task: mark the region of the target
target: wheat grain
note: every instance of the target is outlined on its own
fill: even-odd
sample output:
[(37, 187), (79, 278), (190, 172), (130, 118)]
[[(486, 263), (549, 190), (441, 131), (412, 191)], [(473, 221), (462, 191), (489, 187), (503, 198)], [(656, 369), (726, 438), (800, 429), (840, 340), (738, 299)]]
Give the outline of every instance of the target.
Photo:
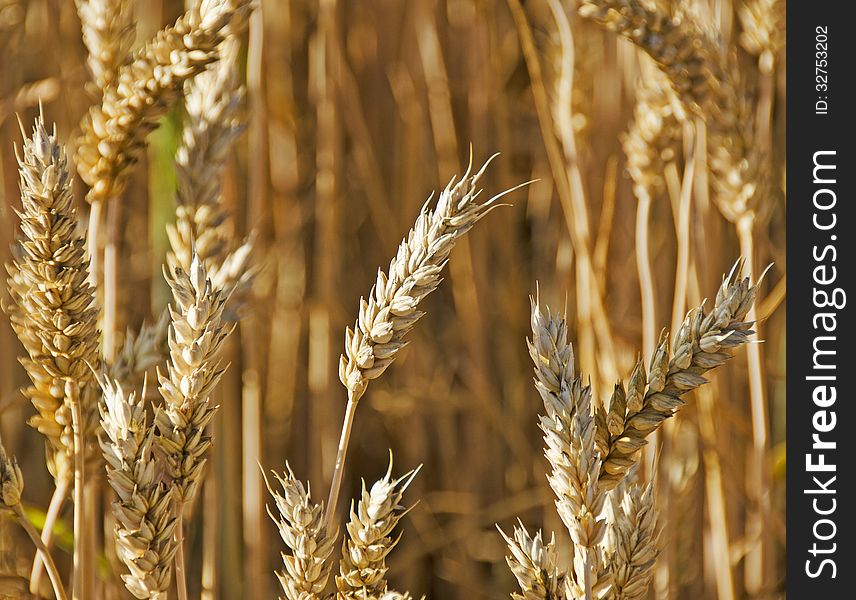
[(97, 409), (92, 391), (90, 364), (98, 365), (98, 336), (92, 290), (88, 284), (88, 265), (85, 255), (85, 241), (78, 231), (66, 154), (53, 133), (48, 134), (41, 116), (36, 120), (31, 137), (24, 140), (23, 153), (18, 155), (22, 204), (21, 231), (15, 249), (16, 258), (6, 267), (9, 274), (8, 285), (14, 304), (5, 306), (13, 326), (29, 357), (20, 359), (34, 384), (25, 391), (38, 412), (29, 422), (48, 439), (48, 465), (56, 478), (68, 477), (73, 446), (71, 402), (66, 393), (65, 382), (74, 382), (81, 394), (84, 438), (93, 443), (97, 424)]
[(134, 39), (135, 28), (132, 3), (128, 0), (75, 0), (81, 24), (83, 41), (88, 51), (88, 64), (96, 88), (99, 92), (112, 84), (120, 67), (126, 63), (129, 58), (130, 49)]
[(555, 600), (564, 599), (564, 581), (566, 574), (558, 567), (558, 552), (553, 534), (548, 544), (543, 543), (541, 531), (537, 532), (533, 538), (521, 523), (513, 529), (513, 537), (507, 535), (500, 528), (500, 533), (506, 542), (510, 555), (506, 557), (506, 561), (521, 588), (522, 594), (512, 593), (514, 600)]
[(277, 515), (268, 508), (268, 513), (277, 526), (281, 537), (291, 553), (281, 553), (285, 569), (276, 573), (285, 596), (285, 600), (314, 600), (322, 598), (331, 571), (330, 556), (334, 548), (337, 532), (329, 532), (323, 524), (324, 504), (312, 504), (310, 489), (296, 478), (287, 463), (286, 470), (282, 476), (274, 474), (283, 491), (273, 490), (265, 476), (265, 482), (276, 503)]
[(343, 545), (340, 573), (336, 578), (339, 600), (352, 600), (381, 597), (388, 593), (386, 556), (394, 549), (400, 539), (391, 537), (392, 531), (400, 520), (408, 511), (401, 503), (405, 491), (412, 482), (421, 467), (409, 472), (398, 478), (392, 479), (392, 455), (386, 474), (368, 489), (363, 481), (361, 496), (355, 507), (352, 502), (350, 519), (347, 525), (347, 537)]
[(684, 404), (682, 395), (705, 383), (704, 373), (723, 364), (732, 356), (732, 349), (748, 342), (753, 333), (751, 329), (752, 323), (743, 321), (755, 299), (757, 284), (752, 285), (748, 277), (741, 279), (742, 262), (739, 261), (723, 280), (711, 311), (706, 313), (704, 304), (689, 312), (675, 338), (674, 347), (670, 352), (668, 336), (664, 336), (651, 360), (650, 372), (646, 374), (643, 362), (639, 360), (630, 377), (623, 406), (610, 407), (608, 440), (605, 440), (604, 458), (599, 480), (601, 486), (607, 489), (615, 487), (638, 460), (639, 451), (646, 443), (646, 438)]
[(174, 25), (161, 31), (135, 54), (131, 62), (118, 70), (114, 82), (104, 90), (101, 103), (92, 107), (81, 123), (82, 135), (78, 143), (77, 162), (78, 171), (90, 188), (87, 198), (90, 202), (103, 201), (120, 195), (125, 186), (124, 173), (135, 161), (148, 133), (157, 126), (157, 121), (180, 98), (184, 83), (204, 70), (206, 66), (217, 59), (218, 47), (228, 34), (239, 31), (250, 9), (250, 0), (205, 0), (198, 9), (191, 10), (176, 21)]
[(118, 498), (112, 505), (116, 521), (115, 532), (116, 554), (130, 572), (121, 576), (128, 590), (138, 599), (165, 600), (171, 583), (172, 563), (177, 547), (173, 536), (176, 525), (172, 510), (173, 490), (158, 479), (157, 462), (153, 454), (155, 430), (148, 422), (145, 409), (145, 399), (133, 392), (127, 393), (117, 381), (102, 376), (99, 381), (103, 391), (101, 410), (101, 423), (104, 434), (101, 445), (107, 467), (107, 478)]

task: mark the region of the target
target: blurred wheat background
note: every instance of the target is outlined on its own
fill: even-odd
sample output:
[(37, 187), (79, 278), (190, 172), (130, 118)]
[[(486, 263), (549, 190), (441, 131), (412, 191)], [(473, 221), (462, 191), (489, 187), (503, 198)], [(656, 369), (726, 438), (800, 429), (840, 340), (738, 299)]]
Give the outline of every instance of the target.
[[(576, 0), (264, 0), (258, 2), (238, 54), (247, 93), (239, 110), (247, 125), (227, 159), (222, 193), (240, 236), (255, 232), (253, 260), (259, 269), (243, 316), (225, 351), (230, 367), (215, 393), (214, 448), (186, 543), (191, 598), (274, 598), (281, 543), (264, 509), (270, 501), (258, 468), (282, 470), (286, 461), (322, 497), (330, 481), (347, 395), (336, 374), (345, 328), (430, 194), (464, 171), (471, 148), (477, 164), (501, 151), (481, 182), (489, 196), (527, 180), (536, 180), (486, 217), (453, 251), (445, 282), (424, 304), (427, 313), (395, 365), (367, 391), (355, 420), (341, 503), (359, 494), (361, 476), (371, 482), (383, 475), (392, 448), (398, 474), (424, 464), (407, 495), (420, 501), (404, 520), (404, 537), (390, 559), (389, 579), (400, 589), (448, 600), (505, 597), (516, 588), (495, 523), (509, 529), (517, 516), (548, 531), (562, 528), (553, 508), (536, 416), (541, 408), (527, 352), (530, 293), (559, 309), (566, 305), (579, 367), (601, 397), (631, 371), (638, 355), (651, 356), (662, 327), (675, 330), (689, 308), (715, 293), (723, 274), (741, 254), (755, 276), (774, 263), (757, 296), (758, 343), (716, 372), (646, 450), (646, 464), (659, 460), (656, 488), (665, 527), (651, 597), (659, 600), (784, 598), (785, 206), (784, 3), (773, 0), (690, 0), (655, 3), (664, 15), (688, 14), (722, 39), (716, 51), (731, 56), (740, 73), (734, 103), (748, 106), (751, 158), (758, 190), (747, 207), (718, 202), (722, 184), (703, 120), (662, 96), (669, 84), (634, 43), (579, 14)], [(21, 145), (19, 118), (28, 131), (40, 102), (63, 143), (77, 138), (80, 120), (99, 93), (91, 78), (75, 3), (70, 0), (0, 0), (0, 261), (8, 262), (21, 204), (14, 147)], [(185, 108), (180, 104), (159, 122), (112, 218), (119, 236), (116, 336), (158, 317), (171, 297), (160, 271), (169, 246), (164, 226), (174, 221), (177, 183), (173, 162)], [(0, 317), (0, 421), (5, 448), (18, 457), (25, 479), (24, 508), (36, 525), (43, 521), (54, 483), (45, 467), (43, 437), (24, 424), (34, 410), (19, 391), (28, 378), (16, 359), (23, 353), (5, 314)], [(24, 597), (33, 551), (13, 521), (0, 519), (0, 597)], [(134, 2), (135, 48), (185, 11), (180, 0)], [(105, 599), (124, 597), (114, 554), (100, 554), (98, 570)], [(55, 555), (61, 572), (70, 564), (71, 507), (62, 514)], [(640, 285), (640, 238), (648, 248), (651, 280)], [(75, 181), (79, 211), (86, 216), (85, 184)], [(109, 522), (99, 534), (108, 549), (113, 535)]]

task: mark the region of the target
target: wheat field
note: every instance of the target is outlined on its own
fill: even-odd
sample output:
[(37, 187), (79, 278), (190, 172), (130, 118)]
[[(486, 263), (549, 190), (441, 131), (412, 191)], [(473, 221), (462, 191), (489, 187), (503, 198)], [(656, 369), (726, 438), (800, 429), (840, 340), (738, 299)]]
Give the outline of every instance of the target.
[(0, 259), (6, 271), (0, 294), (0, 598), (366, 600), (519, 598), (525, 600), (760, 600), (785, 598), (785, 5), (773, 0), (0, 0)]

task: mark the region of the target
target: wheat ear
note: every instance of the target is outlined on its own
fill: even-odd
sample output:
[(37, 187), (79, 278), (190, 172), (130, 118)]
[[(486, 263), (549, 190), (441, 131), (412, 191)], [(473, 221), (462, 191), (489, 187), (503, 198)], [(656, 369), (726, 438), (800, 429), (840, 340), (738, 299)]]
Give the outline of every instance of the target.
[(532, 338), (529, 342), (529, 351), (535, 367), (535, 384), (544, 404), (546, 414), (540, 417), (540, 427), (544, 433), (545, 453), (552, 469), (547, 479), (556, 496), (557, 511), (570, 534), (574, 547), (573, 569), (565, 579), (566, 592), (573, 598), (581, 597), (587, 600), (601, 597), (609, 588), (609, 574), (605, 567), (600, 543), (606, 533), (606, 522), (602, 515), (607, 498), (606, 490), (599, 485), (598, 478), (602, 468), (602, 455), (597, 442), (597, 422), (593, 413), (591, 387), (583, 385), (581, 378), (575, 374), (573, 349), (567, 338), (567, 320), (541, 308), (538, 299), (533, 299), (531, 316)]
[(48, 463), (55, 478), (69, 477), (73, 442), (71, 406), (64, 389), (66, 381), (74, 381), (82, 393), (85, 439), (94, 441), (97, 409), (89, 389), (92, 376), (88, 364), (98, 364), (98, 336), (92, 290), (88, 284), (88, 265), (85, 255), (85, 238), (78, 232), (76, 212), (73, 206), (72, 181), (64, 149), (57, 141), (55, 132), (49, 134), (40, 115), (36, 120), (31, 137), (24, 140), (23, 152), (18, 154), (22, 208), (20, 212), (21, 230), (14, 251), (16, 258), (6, 267), (9, 274), (8, 285), (14, 303), (4, 306), (14, 329), (29, 356), (21, 360), (33, 383), (25, 392), (38, 412), (29, 422), (48, 439), (49, 452)]
[(645, 197), (655, 198), (662, 193), (665, 187), (664, 171), (667, 163), (677, 160), (682, 134), (682, 123), (687, 117), (663, 73), (653, 67), (645, 70), (637, 85), (634, 119), (622, 141), (623, 149), (627, 157), (627, 171), (634, 183), (634, 192), (638, 199)]
[(190, 11), (178, 19), (174, 25), (161, 31), (132, 57), (131, 62), (119, 69), (112, 84), (104, 89), (101, 103), (92, 107), (81, 123), (82, 135), (78, 143), (77, 165), (80, 175), (90, 187), (87, 199), (91, 202), (103, 201), (120, 195), (125, 186), (124, 173), (135, 161), (148, 133), (157, 126), (157, 121), (181, 97), (184, 82), (200, 73), (218, 57), (218, 45), (231, 33), (240, 30), (250, 10), (250, 0), (204, 0), (199, 8)]
[(225, 295), (215, 290), (200, 260), (194, 258), (189, 274), (177, 267), (172, 275), (166, 274), (167, 281), (172, 291), (174, 303), (170, 308), (171, 321), (168, 338), (170, 357), (166, 374), (159, 373), (160, 392), (164, 400), (164, 406), (154, 420), (158, 430), (157, 444), (166, 456), (167, 470), (176, 487), (176, 499), (183, 504), (191, 502), (200, 481), (211, 439), (204, 431), (217, 408), (211, 405), (209, 396), (225, 370), (220, 361), (223, 342), (235, 327), (225, 323), (222, 318), (226, 299)]
[(614, 522), (610, 527), (611, 551), (608, 561), (613, 578), (610, 600), (642, 600), (647, 597), (655, 562), (659, 554), (657, 546), (659, 535), (658, 516), (654, 500), (653, 484), (650, 482), (646, 485), (633, 484), (629, 486), (622, 486), (612, 494)]
[(178, 192), (175, 224), (166, 226), (172, 249), (167, 258), (170, 267), (189, 268), (194, 249), (204, 263), (215, 288), (231, 295), (228, 311), (229, 318), (233, 321), (254, 274), (249, 263), (253, 245), (251, 238), (237, 244), (234, 235), (234, 226), (230, 215), (223, 205), (221, 185), (224, 167), (232, 145), (245, 127), (237, 113), (245, 92), (238, 82), (237, 65), (239, 44), (232, 35), (219, 48), (219, 60), (195, 79), (185, 84), (187, 119), (175, 160), (178, 179)]
[(97, 91), (103, 90), (112, 84), (120, 67), (128, 61), (129, 55), (135, 32), (133, 5), (129, 0), (76, 0), (77, 10), (81, 23), (83, 40), (88, 52), (87, 62)]
[(24, 511), (21, 505), (21, 498), (24, 486), (23, 476), (16, 460), (7, 455), (5, 448), (0, 438), (0, 506), (12, 512), (35, 546), (44, 563), (53, 587), (55, 596), (59, 600), (67, 600), (67, 596), (58, 571), (51, 555), (29, 518)]
[(179, 600), (186, 599), (186, 589), (183, 547), (183, 511), (193, 498), (202, 478), (207, 452), (213, 441), (205, 429), (218, 408), (210, 403), (210, 395), (226, 368), (221, 363), (222, 346), (235, 325), (224, 322), (224, 311), (229, 296), (214, 288), (200, 259), (194, 256), (189, 273), (177, 267), (171, 276), (165, 268), (166, 279), (172, 291), (174, 303), (170, 308), (171, 322), (168, 339), (170, 358), (166, 374), (158, 373), (159, 390), (164, 400), (163, 409), (154, 417), (158, 433), (156, 443), (166, 459), (166, 467), (174, 488), (178, 548), (176, 552), (176, 575)]
[(738, 15), (743, 29), (740, 36), (740, 44), (749, 53), (760, 58), (759, 67), (762, 71), (772, 69), (775, 57), (784, 42), (784, 13), (782, 9), (781, 0), (749, 0), (741, 5), (738, 11)]
[(361, 496), (356, 504), (352, 503), (350, 519), (347, 525), (347, 537), (343, 544), (340, 572), (336, 579), (339, 600), (352, 600), (381, 597), (388, 593), (386, 558), (401, 538), (392, 538), (392, 531), (408, 510), (401, 503), (405, 491), (412, 482), (421, 467), (409, 472), (398, 478), (392, 478), (392, 455), (386, 474), (368, 489), (363, 481)]
[(443, 269), (456, 242), (496, 205), (497, 200), (522, 186), (516, 186), (482, 202), (479, 197), (483, 192), (477, 185), (495, 154), (476, 172), (472, 173), (472, 155), (465, 174), (458, 182), (453, 178), (440, 194), (435, 207), (430, 210), (428, 202), (423, 206), (414, 226), (400, 244), (386, 274), (379, 268), (376, 281), (367, 299), (361, 298), (358, 318), (353, 328), (346, 328), (344, 351), (339, 363), (339, 378), (348, 391), (348, 400), (327, 507), (327, 524), (331, 524), (335, 516), (349, 438), (357, 405), (371, 380), (380, 376), (390, 365), (407, 342), (406, 335), (424, 314), (418, 307), (421, 301), (439, 286)]
[[(179, 266), (188, 271), (195, 250), (203, 262), (216, 289), (231, 291), (235, 287), (246, 287), (251, 275), (247, 268), (252, 246), (249, 241), (239, 244), (235, 242), (232, 219), (223, 205), (221, 185), (223, 170), (233, 144), (245, 127), (237, 112), (245, 92), (238, 82), (237, 64), (239, 44), (237, 39), (231, 36), (219, 47), (219, 60), (200, 75), (185, 84), (186, 93), (185, 104), (187, 116), (175, 162), (178, 179), (176, 224), (166, 226), (172, 250), (168, 255), (168, 264), (173, 268)], [(238, 297), (233, 293), (233, 304)]]
[(688, 313), (677, 334), (671, 352), (668, 336), (664, 336), (651, 360), (650, 371), (646, 374), (643, 362), (638, 361), (628, 381), (626, 391), (619, 385), (608, 410), (606, 429), (601, 439), (604, 459), (599, 479), (600, 485), (606, 489), (614, 488), (638, 460), (640, 450), (646, 443), (646, 437), (658, 428), (684, 404), (682, 395), (708, 382), (702, 374), (723, 364), (733, 355), (731, 350), (748, 342), (753, 333), (751, 323), (744, 320), (754, 302), (758, 283), (752, 285), (748, 277), (741, 278), (742, 261), (738, 261), (723, 281), (710, 312), (706, 312), (704, 303)]
[(167, 352), (167, 334), (170, 321), (170, 315), (168, 311), (164, 311), (156, 322), (150, 323), (143, 323), (138, 332), (135, 333), (129, 330), (126, 334), (124, 342), (115, 359), (108, 367), (109, 377), (128, 389), (135, 389), (139, 387), (147, 370), (153, 366), (162, 362)]
[(145, 399), (133, 392), (127, 393), (117, 381), (102, 376), (99, 381), (103, 391), (101, 410), (101, 423), (104, 434), (100, 442), (107, 467), (107, 479), (118, 497), (113, 503), (113, 513), (116, 519), (115, 540), (117, 555), (130, 572), (121, 576), (129, 592), (137, 599), (165, 600), (171, 583), (172, 563), (177, 547), (173, 536), (176, 523), (172, 509), (172, 490), (157, 478), (157, 462), (153, 454), (155, 430), (148, 422), (145, 407)]
[(406, 344), (405, 337), (424, 313), (418, 309), (419, 303), (439, 285), (442, 271), (456, 242), (495, 205), (497, 200), (514, 189), (501, 193), (484, 202), (478, 202), (481, 192), (478, 183), (495, 154), (476, 173), (471, 173), (472, 163), (459, 181), (452, 180), (442, 192), (433, 211), (425, 204), (414, 226), (402, 242), (386, 273), (379, 269), (376, 282), (367, 299), (361, 299), (358, 319), (353, 329), (347, 328), (345, 338), (345, 351), (340, 360), (339, 378), (355, 400), (362, 396), (370, 381), (380, 376), (395, 359), (398, 353)]
[(282, 476), (274, 474), (282, 490), (274, 490), (265, 476), (265, 482), (274, 499), (277, 511), (275, 515), (268, 507), (268, 513), (277, 526), (281, 537), (289, 551), (281, 553), (284, 569), (276, 573), (283, 591), (285, 600), (319, 600), (323, 597), (332, 566), (329, 559), (334, 548), (337, 532), (329, 532), (323, 522), (324, 504), (312, 504), (309, 487), (296, 479), (290, 467), (286, 463), (286, 470)]
[(746, 153), (749, 147), (747, 140), (751, 120), (740, 92), (735, 56), (721, 52), (721, 41), (686, 11), (679, 16), (670, 16), (653, 7), (647, 7), (639, 0), (584, 0), (580, 7), (580, 14), (629, 39), (654, 59), (688, 109), (707, 124), (709, 159), (716, 200), (721, 212), (733, 223), (746, 212), (756, 193), (755, 160)]
[(520, 522), (514, 529), (513, 536), (508, 536), (505, 532), (498, 528), (507, 545), (510, 555), (506, 556), (506, 562), (517, 580), (522, 592), (512, 594), (513, 600), (557, 600), (564, 599), (565, 574), (558, 565), (558, 555), (554, 534), (546, 545), (543, 541), (541, 531), (532, 536)]
[(29, 356), (22, 361), (34, 385), (26, 390), (38, 413), (31, 422), (48, 438), (48, 466), (56, 480), (58, 489), (65, 489), (73, 465), (74, 483), (74, 563), (76, 573), (74, 597), (79, 599), (89, 566), (80, 541), (85, 529), (83, 507), (84, 463), (88, 460), (94, 463), (100, 456), (94, 443), (98, 424), (95, 392), (89, 367), (98, 363), (98, 336), (92, 290), (89, 285), (84, 238), (78, 233), (66, 153), (57, 141), (55, 133), (47, 134), (41, 114), (36, 120), (32, 136), (24, 140), (23, 153), (18, 155), (22, 204), (21, 231), (15, 251), (17, 259), (7, 266), (9, 286), (14, 303), (10, 308), (10, 319)]

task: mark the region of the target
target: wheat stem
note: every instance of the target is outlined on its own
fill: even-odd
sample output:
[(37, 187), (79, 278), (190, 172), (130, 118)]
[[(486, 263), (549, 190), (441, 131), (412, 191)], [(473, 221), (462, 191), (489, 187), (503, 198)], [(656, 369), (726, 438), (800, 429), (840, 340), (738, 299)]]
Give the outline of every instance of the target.
[(652, 201), (649, 193), (645, 189), (644, 193), (639, 193), (636, 216), (636, 261), (640, 287), (642, 314), (643, 338), (643, 356), (652, 356), (656, 345), (656, 304), (649, 244), (649, 224)]
[(74, 541), (73, 560), (74, 570), (72, 596), (73, 600), (83, 600), (88, 567), (84, 550), (83, 539), (85, 535), (84, 498), (84, 466), (82, 424), (79, 393), (77, 386), (71, 382), (66, 383), (66, 393), (72, 418), (74, 465), (74, 512), (73, 521)]
[(593, 600), (592, 585), (592, 561), (591, 552), (585, 549), (585, 563), (584, 586), (585, 600)]
[[(58, 480), (45, 515), (45, 520), (40, 540), (48, 550), (52, 547), (54, 535), (54, 527), (58, 519), (68, 495), (71, 483), (71, 479), (66, 476)], [(41, 578), (44, 571), (44, 561), (41, 553), (37, 553), (34, 559), (31, 571), (29, 589), (31, 594), (36, 594), (40, 586)]]
[[(750, 549), (746, 557), (746, 581), (747, 589), (757, 591), (762, 587), (765, 567), (764, 513), (767, 507), (768, 479), (765, 458), (768, 442), (767, 438), (768, 422), (765, 392), (763, 378), (761, 348), (760, 344), (751, 344), (747, 350), (747, 369), (749, 385), (752, 427), (752, 445), (747, 476), (749, 497), (752, 501), (748, 510), (746, 528)], [(754, 211), (748, 211), (737, 221), (737, 231), (742, 254), (747, 260), (748, 268), (752, 269), (754, 261)], [(747, 315), (747, 319), (756, 320), (754, 304)]]
[(325, 526), (329, 532), (334, 525), (336, 511), (343, 475), (347, 452), (355, 415), (359, 398), (353, 390), (348, 390), (348, 400), (337, 452), (335, 466), (327, 503), (328, 508), (325, 519)]
[(695, 161), (693, 156), (688, 158), (681, 187), (680, 199), (677, 222), (677, 251), (674, 294), (671, 327), (671, 331), (677, 331), (685, 313), (690, 251), (690, 225), (692, 190)]
[(187, 600), (187, 589), (185, 555), (184, 549), (183, 504), (180, 502), (176, 502), (176, 517), (175, 540), (177, 547), (175, 558), (175, 576), (178, 600)]
[(28, 535), (37, 549), (37, 555), (41, 557), (50, 580), (57, 600), (67, 600), (67, 596), (59, 573), (51, 555), (45, 544), (39, 536), (34, 526), (23, 510), (20, 503), (16, 503), (12, 508), (17, 518), (19, 523)]

